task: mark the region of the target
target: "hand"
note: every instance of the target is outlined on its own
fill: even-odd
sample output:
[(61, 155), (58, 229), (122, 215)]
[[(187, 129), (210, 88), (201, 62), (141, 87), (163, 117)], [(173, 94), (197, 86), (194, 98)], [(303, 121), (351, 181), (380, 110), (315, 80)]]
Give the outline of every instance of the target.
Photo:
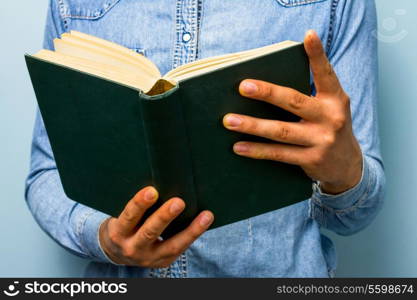
[(146, 187), (138, 192), (128, 203), (118, 218), (110, 218), (104, 221), (100, 227), (99, 234), (100, 243), (103, 249), (106, 253), (115, 263), (135, 266), (150, 267), (167, 267), (197, 239), (201, 234), (207, 230), (214, 220), (213, 214), (208, 211), (201, 212), (186, 229), (172, 237), (164, 241), (159, 239), (160, 235), (169, 224), (173, 220), (182, 212), (185, 207), (184, 201), (178, 198), (173, 198), (164, 203), (162, 206), (146, 219), (142, 226), (138, 228), (138, 224), (147, 209), (149, 209), (156, 201), (158, 197), (157, 191), (152, 187)]
[(246, 157), (278, 161), (301, 166), (310, 177), (321, 182), (321, 188), (327, 193), (336, 194), (346, 191), (354, 186), (360, 181), (362, 170), (362, 155), (360, 147), (353, 133), (349, 98), (344, 91), (332, 67), (327, 58), (319, 38), (313, 30), (306, 33), (305, 42), (305, 48), (308, 55), (317, 92), (316, 96), (307, 96), (295, 90), (265, 82), (256, 80), (243, 80), (239, 87), (239, 91), (243, 96), (267, 102), (280, 107), (301, 117), (302, 121), (294, 123), (254, 118), (249, 116), (233, 114), (227, 114), (222, 121), (227, 129), (266, 138), (279, 143), (265, 143), (239, 142), (234, 145), (234, 151), (238, 154)]

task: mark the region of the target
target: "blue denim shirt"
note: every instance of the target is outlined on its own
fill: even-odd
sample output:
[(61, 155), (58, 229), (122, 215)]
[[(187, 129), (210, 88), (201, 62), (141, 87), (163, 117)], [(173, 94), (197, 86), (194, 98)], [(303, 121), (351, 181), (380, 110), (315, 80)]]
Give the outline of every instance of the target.
[[(336, 267), (336, 253), (332, 242), (319, 231), (323, 227), (342, 235), (350, 235), (366, 227), (374, 218), (382, 204), (385, 179), (379, 145), (377, 122), (377, 44), (372, 32), (376, 29), (375, 3), (370, 0), (266, 0), (262, 1), (240, 0), (229, 1), (217, 0), (51, 0), (46, 28), (44, 48), (53, 48), (52, 40), (68, 30), (76, 30), (111, 40), (143, 54), (156, 63), (162, 73), (183, 64), (202, 58), (259, 47), (284, 40), (302, 41), (305, 32), (311, 28), (316, 30), (321, 38), (331, 62), (344, 88), (350, 97), (354, 131), (363, 152), (363, 173), (360, 183), (349, 191), (336, 196), (323, 194), (317, 185), (312, 185), (312, 198), (291, 206), (209, 231), (200, 238), (168, 268), (150, 269), (113, 264), (103, 252), (98, 242), (98, 228), (107, 215), (77, 203), (67, 197), (64, 193), (44, 125), (38, 112), (34, 131), (30, 173), (27, 180), (26, 197), (29, 208), (42, 229), (58, 243), (76, 255), (93, 260), (86, 273), (91, 276), (176, 277), (331, 277)], [(279, 189), (275, 197), (280, 201)]]

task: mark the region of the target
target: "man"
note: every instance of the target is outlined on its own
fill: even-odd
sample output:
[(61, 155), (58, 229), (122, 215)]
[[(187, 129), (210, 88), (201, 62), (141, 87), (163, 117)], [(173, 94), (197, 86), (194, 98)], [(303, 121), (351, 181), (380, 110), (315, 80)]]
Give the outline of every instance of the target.
[(315, 181), (311, 199), (279, 210), (205, 232), (216, 216), (205, 210), (182, 232), (167, 240), (161, 241), (158, 237), (164, 229), (184, 208), (184, 202), (178, 198), (170, 199), (139, 227), (137, 225), (144, 213), (157, 199), (157, 191), (152, 187), (142, 188), (128, 204), (118, 218), (113, 218), (68, 199), (64, 194), (43, 123), (38, 112), (34, 133), (31, 170), (27, 183), (26, 197), (29, 207), (41, 227), (61, 245), (77, 255), (97, 261), (91, 265), (88, 275), (102, 276), (169, 277), (332, 277), (336, 267), (336, 253), (331, 241), (319, 232), (321, 226), (343, 235), (353, 234), (368, 225), (381, 207), (385, 180), (379, 146), (376, 106), (377, 96), (377, 48), (372, 33), (377, 27), (374, 1), (332, 0), (267, 0), (263, 1), (179, 0), (175, 1), (93, 0), (51, 0), (45, 37), (45, 48), (52, 49), (52, 40), (64, 32), (73, 29), (111, 40), (143, 53), (156, 63), (163, 73), (179, 65), (201, 58), (258, 47), (284, 40), (304, 40), (313, 76), (313, 96), (309, 97), (288, 88), (250, 79), (240, 83), (239, 92), (250, 101), (264, 101), (299, 115), (303, 120), (297, 124), (255, 118), (229, 113), (223, 120), (225, 129), (264, 137), (276, 142), (272, 144), (238, 142), (233, 149), (236, 154), (256, 159), (272, 160), (298, 165)]

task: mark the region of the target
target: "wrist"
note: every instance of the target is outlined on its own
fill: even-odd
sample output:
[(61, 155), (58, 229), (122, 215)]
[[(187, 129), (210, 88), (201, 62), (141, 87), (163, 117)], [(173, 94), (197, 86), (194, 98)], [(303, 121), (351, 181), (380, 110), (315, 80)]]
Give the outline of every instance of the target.
[(363, 168), (363, 159), (361, 151), (359, 157), (355, 161), (351, 163), (350, 167), (344, 174), (343, 178), (337, 181), (329, 182), (324, 181), (320, 182), (320, 187), (323, 192), (327, 194), (337, 195), (345, 192), (351, 189), (357, 185), (361, 181)]
[(108, 237), (108, 226), (111, 219), (111, 217), (106, 219), (100, 224), (99, 231), (99, 243), (102, 250), (107, 257), (112, 263), (117, 265), (121, 265), (121, 263), (117, 261), (119, 260), (112, 254), (111, 248), (112, 249), (111, 241)]

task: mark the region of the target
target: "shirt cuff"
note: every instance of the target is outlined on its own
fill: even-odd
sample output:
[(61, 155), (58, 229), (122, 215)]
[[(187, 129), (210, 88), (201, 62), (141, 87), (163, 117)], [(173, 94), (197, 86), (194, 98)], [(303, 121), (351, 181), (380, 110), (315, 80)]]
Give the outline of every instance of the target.
[(86, 215), (82, 232), (82, 236), (83, 246), (86, 253), (92, 258), (97, 261), (102, 262), (110, 263), (115, 265), (119, 265), (111, 260), (107, 255), (100, 245), (99, 236), (99, 230), (102, 223), (110, 216), (99, 211), (91, 210), (91, 212)]
[(327, 194), (322, 191), (318, 182), (313, 183), (313, 190), (312, 201), (316, 204), (322, 207), (332, 210), (342, 211), (347, 210), (354, 207), (360, 203), (362, 199), (365, 199), (370, 189), (371, 173), (370, 166), (366, 158), (363, 154), (362, 174), (361, 179), (357, 185), (350, 189), (340, 194), (335, 195)]

